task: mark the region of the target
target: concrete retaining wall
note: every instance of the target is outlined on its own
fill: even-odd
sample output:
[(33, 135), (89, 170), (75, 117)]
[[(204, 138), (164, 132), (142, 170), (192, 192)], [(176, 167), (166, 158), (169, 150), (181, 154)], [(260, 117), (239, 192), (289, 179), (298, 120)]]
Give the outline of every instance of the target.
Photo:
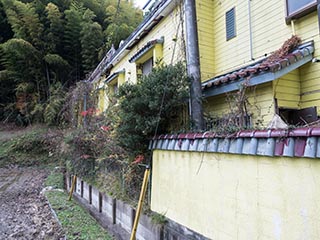
[(111, 219), (113, 224), (117, 223), (116, 222), (115, 220), (116, 216), (115, 217), (116, 209), (116, 200), (109, 196), (105, 194), (102, 194), (103, 199), (102, 200), (102, 212), (107, 218)]
[[(76, 189), (74, 193), (78, 199), (86, 203), (90, 208), (90, 212), (94, 217), (96, 216), (99, 218), (103, 217), (105, 221), (103, 222), (108, 222), (113, 225), (115, 225), (115, 228), (108, 228), (108, 232), (111, 229), (118, 229), (120, 228), (126, 232), (127, 232), (127, 236), (119, 239), (127, 240), (130, 235), (132, 228), (135, 216), (135, 209), (129, 205), (119, 200), (117, 200), (106, 194), (101, 192), (96, 188), (91, 186), (80, 178), (77, 178)], [(151, 219), (145, 215), (141, 215), (137, 231), (136, 238), (138, 240), (163, 240), (163, 229), (160, 225), (156, 225), (151, 223)], [(69, 191), (71, 187), (71, 183), (72, 179), (68, 174), (66, 177), (66, 181), (67, 190)]]
[(82, 191), (82, 188), (81, 183), (83, 182), (81, 178), (77, 178), (75, 189), (75, 192), (79, 195), (81, 195)]
[(99, 190), (94, 187), (92, 187), (92, 205), (100, 212), (101, 212), (100, 209), (100, 197), (99, 199), (100, 194)]
[(135, 216), (133, 208), (129, 205), (119, 200), (116, 200), (116, 223), (118, 224), (127, 231), (130, 232), (132, 228)]
[(85, 182), (83, 180), (83, 194), (82, 194), (84, 199), (88, 201), (89, 202), (90, 201), (89, 190), (89, 185)]
[(141, 215), (139, 221), (138, 227), (137, 230), (137, 234), (141, 240), (151, 240), (149, 239), (156, 240), (161, 240), (163, 239), (162, 234), (163, 236), (162, 230), (163, 229), (159, 227), (154, 225), (151, 220), (151, 218), (145, 215)]

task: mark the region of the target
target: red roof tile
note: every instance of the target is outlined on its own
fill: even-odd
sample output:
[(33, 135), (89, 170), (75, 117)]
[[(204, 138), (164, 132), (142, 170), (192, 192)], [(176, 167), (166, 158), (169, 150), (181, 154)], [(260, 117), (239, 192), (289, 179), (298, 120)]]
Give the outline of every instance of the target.
[(298, 49), (280, 59), (270, 61), (268, 58), (252, 65), (250, 65), (224, 75), (216, 77), (210, 80), (203, 83), (203, 89), (214, 87), (234, 81), (244, 79), (245, 77), (259, 75), (268, 71), (273, 72), (281, 71), (280, 70), (285, 68), (309, 55), (313, 53), (313, 41), (300, 46)]

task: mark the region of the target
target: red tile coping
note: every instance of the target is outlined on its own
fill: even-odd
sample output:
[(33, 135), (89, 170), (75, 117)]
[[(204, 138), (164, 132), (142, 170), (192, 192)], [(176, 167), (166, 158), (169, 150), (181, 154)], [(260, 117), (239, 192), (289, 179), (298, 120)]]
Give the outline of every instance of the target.
[(212, 132), (196, 133), (192, 133), (170, 134), (157, 136), (153, 139), (155, 140), (159, 139), (163, 140), (184, 139), (194, 140), (195, 139), (223, 138), (276, 138), (299, 137), (320, 137), (320, 127), (311, 127), (307, 128), (300, 128), (287, 130), (283, 129), (258, 130), (246, 130), (240, 131), (236, 133), (228, 135), (226, 134), (223, 135)]
[(202, 86), (203, 89), (209, 88), (213, 86), (217, 86), (242, 79), (246, 77), (250, 77), (262, 73), (269, 72), (273, 72), (273, 73), (285, 68), (298, 61), (311, 54), (308, 48), (309, 46), (313, 46), (313, 42), (303, 44), (307, 46), (301, 47), (278, 60), (270, 62), (267, 58), (259, 62), (254, 65), (247, 66), (242, 68), (215, 78), (203, 83)]

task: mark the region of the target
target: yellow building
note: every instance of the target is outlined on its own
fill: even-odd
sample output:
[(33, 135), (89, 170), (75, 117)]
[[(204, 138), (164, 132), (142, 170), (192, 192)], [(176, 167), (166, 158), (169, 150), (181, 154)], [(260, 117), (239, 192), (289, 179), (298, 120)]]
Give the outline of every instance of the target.
[(105, 111), (108, 105), (109, 100), (120, 85), (126, 82), (136, 83), (139, 77), (147, 74), (158, 64), (162, 63), (170, 64), (185, 60), (184, 31), (184, 17), (182, 7), (178, 1), (160, 1), (151, 14), (145, 17), (143, 22), (127, 39), (122, 41), (117, 51), (113, 50), (109, 52), (99, 65), (94, 71), (89, 80), (95, 83), (101, 90), (99, 96), (99, 108), (101, 112)]
[[(200, 67), (203, 90), (205, 114), (209, 125), (221, 122), (226, 115), (232, 113), (234, 118), (244, 117), (247, 127), (266, 127), (276, 112), (289, 124), (294, 125), (314, 121), (319, 114), (320, 92), (316, 79), (319, 75), (320, 63), (312, 62), (319, 54), (319, 35), (318, 18), (315, 0), (308, 0), (297, 3), (289, 1), (269, 1), (265, 3), (253, 0), (247, 1), (224, 1), (202, 0), (196, 2), (198, 33), (200, 53)], [(170, 64), (185, 60), (185, 18), (183, 5), (181, 1), (164, 1), (159, 2), (153, 11), (131, 35), (128, 39), (124, 40), (118, 50), (109, 52), (89, 79), (95, 82), (100, 90), (99, 107), (102, 112), (107, 108), (108, 100), (121, 84), (125, 82), (136, 83), (140, 75), (147, 74), (157, 64), (161, 62)], [(302, 41), (293, 53), (282, 54), (279, 58), (272, 62), (267, 59), (286, 42), (293, 35), (297, 35)], [(242, 89), (245, 84), (246, 90), (242, 116), (239, 116), (239, 104), (236, 96), (237, 90)]]
[[(153, 211), (166, 215), (170, 220), (186, 227), (185, 234), (195, 238), (222, 239), (320, 239), (320, 219), (319, 215), (320, 187), (320, 166), (318, 160), (320, 156), (320, 129), (307, 127), (299, 130), (273, 130), (241, 132), (230, 137), (204, 134), (174, 135), (161, 136), (153, 141), (153, 161), (151, 207)], [(288, 124), (300, 126), (317, 121), (320, 113), (320, 65), (319, 61), (320, 53), (319, 24), (316, 0), (293, 1), (225, 0), (197, 0), (196, 5), (200, 58), (200, 65), (204, 102), (204, 108), (208, 127), (221, 124), (225, 127), (238, 121), (249, 128), (266, 128), (276, 113)], [(185, 15), (183, 1), (175, 0), (163, 0), (158, 2), (153, 11), (122, 45), (116, 51), (112, 50), (99, 65), (90, 78), (100, 90), (99, 106), (101, 111), (106, 109), (109, 97), (117, 90), (118, 86), (125, 82), (136, 83), (139, 76), (149, 73), (155, 65), (161, 62), (169, 64), (185, 60)]]
[[(210, 13), (204, 16), (211, 16), (210, 23), (202, 23), (207, 27), (200, 27), (199, 34), (200, 38), (201, 68), (204, 91), (203, 92), (206, 99), (205, 110), (214, 117), (221, 116), (231, 110), (228, 101), (226, 102), (225, 94), (240, 88), (244, 84), (255, 87), (248, 89), (247, 93), (248, 99), (247, 114), (251, 119), (251, 126), (257, 126), (258, 119), (264, 128), (276, 112), (280, 115), (290, 124), (294, 125), (300, 122), (291, 115), (298, 115), (306, 122), (315, 121), (320, 112), (319, 107), (320, 100), (319, 87), (317, 80), (320, 75), (320, 68), (319, 63), (313, 63), (312, 60), (319, 56), (319, 35), (318, 18), (315, 0), (301, 1), (270, 1), (266, 2), (253, 0), (247, 1), (242, 1), (209, 1), (211, 5), (200, 5), (198, 17), (201, 24), (204, 9), (211, 9)], [(282, 46), (292, 35), (297, 35), (303, 42), (291, 53), (282, 55), (281, 58), (268, 62), (268, 57)], [(211, 58), (205, 58), (209, 46), (211, 50)], [(205, 41), (209, 36), (213, 36), (209, 42)], [(210, 32), (203, 30), (209, 27)], [(300, 110), (310, 108), (305, 111)]]

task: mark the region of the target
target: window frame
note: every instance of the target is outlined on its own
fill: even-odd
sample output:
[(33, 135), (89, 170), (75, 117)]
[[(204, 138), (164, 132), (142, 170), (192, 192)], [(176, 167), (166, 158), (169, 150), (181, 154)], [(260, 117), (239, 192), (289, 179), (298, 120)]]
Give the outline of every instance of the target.
[(292, 20), (300, 18), (307, 15), (308, 14), (316, 10), (317, 8), (317, 0), (312, 0), (315, 2), (310, 3), (299, 9), (291, 13), (289, 13), (289, 4), (290, 0), (285, 0), (286, 8), (286, 22), (288, 25), (291, 21)]

